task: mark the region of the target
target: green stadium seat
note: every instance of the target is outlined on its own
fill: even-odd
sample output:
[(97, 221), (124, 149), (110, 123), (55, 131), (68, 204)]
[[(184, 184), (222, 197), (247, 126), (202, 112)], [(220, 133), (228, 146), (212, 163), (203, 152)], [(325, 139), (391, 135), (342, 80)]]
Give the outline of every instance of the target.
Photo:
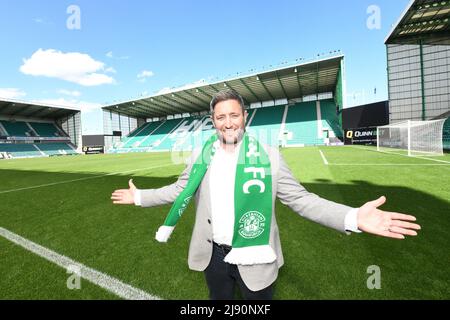
[(46, 123), (28, 122), (40, 137), (56, 137), (61, 136), (60, 132), (57, 128), (53, 123)]
[[(291, 137), (287, 142), (286, 146), (305, 145), (323, 145), (325, 141), (322, 132), (317, 132), (321, 128), (329, 131), (331, 137), (342, 137), (342, 132), (336, 112), (336, 106), (333, 99), (320, 100), (320, 122), (317, 113), (316, 101), (298, 103), (289, 107), (285, 105), (248, 109), (247, 128), (248, 132), (256, 136), (264, 143), (277, 146), (281, 143), (280, 132), (284, 127), (284, 132), (289, 132)], [(174, 119), (147, 123), (131, 132), (127, 137), (123, 138), (121, 143), (116, 144), (109, 152), (116, 153), (178, 150), (190, 150), (203, 144), (215, 131), (209, 116), (205, 116)], [(287, 116), (283, 124), (283, 118), (286, 111)]]
[(247, 128), (248, 132), (253, 135), (257, 137), (261, 142), (271, 145), (277, 146), (279, 143), (279, 136), (284, 112), (286, 105), (280, 106), (266, 107), (258, 108), (253, 110), (252, 115), (249, 114), (248, 122), (250, 122)]
[(181, 119), (174, 119), (168, 120), (162, 123), (152, 134), (148, 136), (143, 140), (139, 146), (140, 147), (144, 147), (153, 149), (158, 147), (159, 142), (161, 141), (179, 125), (184, 121), (187, 119), (183, 118)]
[(28, 126), (26, 122), (18, 121), (15, 122), (2, 120), (0, 122), (3, 126), (9, 136), (25, 137), (29, 137), (36, 136), (32, 129)]
[(343, 132), (340, 125), (338, 116), (336, 113), (336, 105), (333, 99), (329, 99), (327, 100), (320, 100), (320, 106), (322, 122), (322, 127), (333, 131), (335, 137), (342, 139), (343, 137)]
[(0, 152), (5, 152), (9, 154), (14, 158), (35, 157), (41, 157), (43, 156), (39, 150), (33, 145), (35, 144), (13, 144), (1, 143), (0, 146)]
[(143, 125), (140, 129), (141, 130), (135, 130), (133, 131), (133, 135), (131, 137), (129, 136), (125, 139), (124, 140), (123, 147), (126, 148), (131, 148), (135, 146), (137, 146), (155, 130), (162, 122), (157, 121), (159, 122), (150, 122)]
[(70, 146), (66, 143), (38, 143), (40, 144), (36, 144), (36, 147), (47, 155), (49, 156), (58, 155), (64, 155), (77, 154), (76, 150), (75, 150)]
[(323, 144), (323, 139), (318, 137), (318, 126), (317, 128), (318, 121), (316, 107), (316, 101), (312, 101), (308, 102), (304, 102), (289, 106), (285, 127), (285, 132), (292, 132), (292, 138), (287, 141), (287, 145), (314, 145)]

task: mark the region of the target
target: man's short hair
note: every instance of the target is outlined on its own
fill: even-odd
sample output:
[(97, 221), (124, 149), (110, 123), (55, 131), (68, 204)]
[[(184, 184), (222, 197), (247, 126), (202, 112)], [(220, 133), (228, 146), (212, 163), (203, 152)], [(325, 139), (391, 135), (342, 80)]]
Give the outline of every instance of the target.
[(210, 103), (210, 109), (211, 115), (214, 113), (214, 109), (217, 103), (224, 101), (230, 100), (234, 100), (238, 101), (242, 109), (242, 113), (244, 114), (245, 108), (243, 99), (241, 95), (234, 90), (230, 89), (226, 89), (216, 93), (213, 97)]

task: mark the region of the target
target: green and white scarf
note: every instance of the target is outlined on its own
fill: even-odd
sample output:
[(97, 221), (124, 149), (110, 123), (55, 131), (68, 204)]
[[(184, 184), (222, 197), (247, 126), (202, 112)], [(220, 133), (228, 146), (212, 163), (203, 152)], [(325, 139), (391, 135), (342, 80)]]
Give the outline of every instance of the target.
[[(253, 264), (270, 263), (276, 260), (276, 256), (269, 244), (270, 231), (272, 214), (272, 183), (270, 161), (267, 154), (259, 142), (254, 138), (245, 133), (243, 137), (239, 152), (236, 170), (234, 197), (235, 216), (232, 248), (223, 261), (233, 264), (249, 265)], [(175, 201), (163, 224), (156, 234), (156, 239), (160, 242), (167, 242), (175, 226), (201, 182), (207, 170), (216, 151), (217, 134), (213, 134), (204, 145), (201, 152), (192, 167), (187, 185)]]

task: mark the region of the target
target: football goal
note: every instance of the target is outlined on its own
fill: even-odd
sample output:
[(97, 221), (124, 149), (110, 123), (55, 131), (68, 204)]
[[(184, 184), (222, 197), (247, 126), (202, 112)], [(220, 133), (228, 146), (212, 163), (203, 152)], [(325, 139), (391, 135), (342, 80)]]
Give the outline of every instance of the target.
[(409, 120), (393, 124), (377, 127), (377, 151), (401, 151), (405, 153), (409, 156), (420, 156), (443, 155), (443, 126), (446, 119), (440, 119), (436, 120), (422, 121)]

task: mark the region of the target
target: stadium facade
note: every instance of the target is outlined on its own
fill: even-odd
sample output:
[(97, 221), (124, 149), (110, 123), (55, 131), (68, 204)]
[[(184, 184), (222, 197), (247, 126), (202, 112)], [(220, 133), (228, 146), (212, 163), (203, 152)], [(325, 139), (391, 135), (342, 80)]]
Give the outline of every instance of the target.
[(443, 117), (450, 109), (450, 1), (424, 0), (415, 0), (411, 1), (392, 29), (386, 39), (388, 86), (390, 114), (390, 124), (405, 120), (428, 120)]

